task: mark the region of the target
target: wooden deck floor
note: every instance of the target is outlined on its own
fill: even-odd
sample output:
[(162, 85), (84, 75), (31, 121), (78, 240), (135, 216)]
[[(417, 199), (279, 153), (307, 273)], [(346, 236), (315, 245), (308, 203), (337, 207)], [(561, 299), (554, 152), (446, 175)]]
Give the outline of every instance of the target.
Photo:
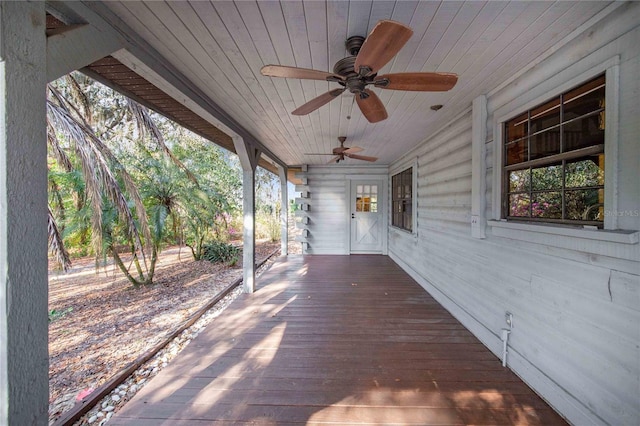
[(295, 256), (280, 259), (259, 279), (256, 293), (240, 297), (110, 421), (110, 425), (299, 424), (564, 424), (563, 420), (542, 400), (510, 371), (501, 367), (501, 362), (387, 256)]

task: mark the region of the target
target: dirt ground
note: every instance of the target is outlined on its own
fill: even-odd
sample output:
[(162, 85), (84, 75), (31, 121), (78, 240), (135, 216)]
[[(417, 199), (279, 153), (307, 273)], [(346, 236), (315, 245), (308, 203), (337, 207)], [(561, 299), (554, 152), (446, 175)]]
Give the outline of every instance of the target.
[[(93, 258), (75, 259), (72, 270), (64, 274), (49, 269), (49, 348), (50, 420), (54, 419), (73, 406), (78, 396), (100, 386), (126, 365), (162, 340), (231, 282), (241, 276), (241, 263), (232, 267), (201, 261), (194, 261), (188, 248), (172, 247), (161, 251), (153, 285), (135, 289), (112, 263), (96, 272)], [(279, 248), (280, 243), (257, 242), (256, 261), (260, 261)], [(294, 243), (293, 254), (297, 251)]]

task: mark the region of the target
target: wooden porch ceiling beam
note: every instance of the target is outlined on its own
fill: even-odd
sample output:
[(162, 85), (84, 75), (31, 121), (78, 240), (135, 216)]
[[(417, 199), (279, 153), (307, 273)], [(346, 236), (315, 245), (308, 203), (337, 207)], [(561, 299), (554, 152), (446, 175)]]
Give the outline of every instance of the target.
[(46, 2), (47, 11), (62, 18), (68, 26), (60, 28), (47, 38), (47, 81), (52, 81), (86, 65), (125, 47), (127, 43), (123, 37), (109, 26), (98, 16), (79, 2), (72, 4), (62, 1)]

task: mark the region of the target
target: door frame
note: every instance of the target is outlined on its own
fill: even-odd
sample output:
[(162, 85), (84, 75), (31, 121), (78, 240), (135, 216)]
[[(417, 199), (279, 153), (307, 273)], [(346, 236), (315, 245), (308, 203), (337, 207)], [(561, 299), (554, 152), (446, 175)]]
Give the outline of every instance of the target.
[[(362, 174), (360, 175), (346, 175), (345, 189), (347, 205), (346, 214), (347, 225), (345, 235), (345, 246), (347, 249), (347, 254), (358, 254), (358, 252), (352, 252), (351, 245), (351, 233), (352, 221), (351, 217), (352, 201), (352, 193), (351, 189), (353, 181), (366, 181), (368, 184), (372, 182), (378, 184), (379, 190), (379, 210), (381, 213), (381, 228), (382, 248), (380, 254), (384, 255), (388, 255), (388, 226), (389, 208), (387, 199), (388, 195), (389, 180), (387, 174)], [(373, 254), (379, 254), (374, 252)]]

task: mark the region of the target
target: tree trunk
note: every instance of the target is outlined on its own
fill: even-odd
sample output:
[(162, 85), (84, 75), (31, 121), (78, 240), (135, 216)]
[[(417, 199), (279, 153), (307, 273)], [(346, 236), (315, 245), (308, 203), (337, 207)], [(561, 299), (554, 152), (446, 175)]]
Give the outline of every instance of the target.
[(147, 282), (141, 282), (135, 279), (129, 272), (127, 268), (118, 254), (112, 247), (111, 250), (110, 250), (116, 264), (125, 275), (130, 282), (135, 286), (133, 287), (138, 287), (141, 285), (145, 284)]

